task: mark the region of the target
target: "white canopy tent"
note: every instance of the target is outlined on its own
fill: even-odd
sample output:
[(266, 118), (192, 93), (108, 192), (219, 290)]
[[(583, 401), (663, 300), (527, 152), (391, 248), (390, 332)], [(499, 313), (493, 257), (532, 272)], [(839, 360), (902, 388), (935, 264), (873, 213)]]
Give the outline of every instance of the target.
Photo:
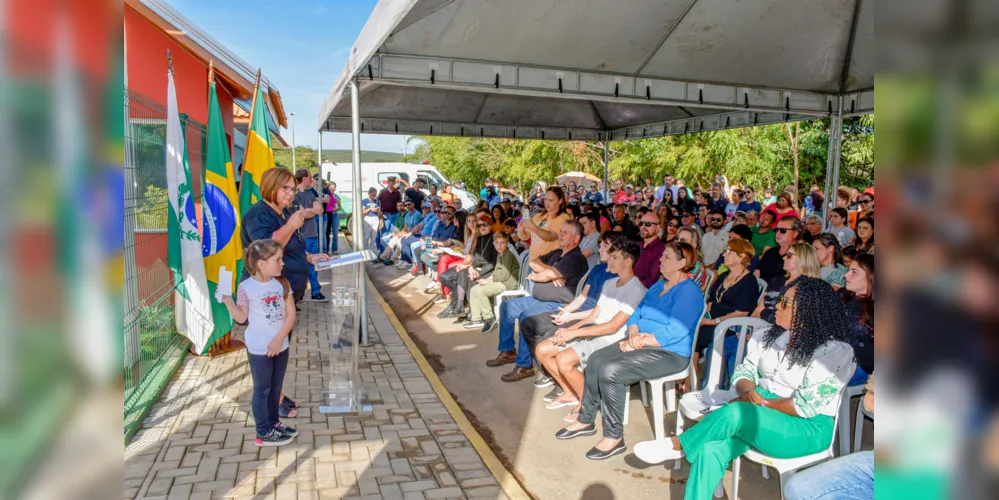
[[(825, 117), (833, 119), (826, 190), (837, 185), (841, 119), (874, 111), (874, 0), (804, 0), (797, 2), (774, 0), (491, 0), (380, 0), (352, 48), (348, 63), (325, 101), (318, 118), (321, 150), (322, 132), (353, 132), (355, 148), (359, 146), (359, 133), (375, 133), (607, 141), (683, 134)], [(359, 148), (354, 151), (355, 175), (359, 175)]]

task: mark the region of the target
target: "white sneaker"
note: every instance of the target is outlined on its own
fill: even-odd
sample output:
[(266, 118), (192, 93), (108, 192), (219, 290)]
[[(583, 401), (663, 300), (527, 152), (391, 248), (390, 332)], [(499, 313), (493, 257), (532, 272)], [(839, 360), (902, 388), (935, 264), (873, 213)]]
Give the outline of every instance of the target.
[(636, 456), (641, 460), (650, 464), (656, 464), (671, 460), (676, 460), (682, 458), (686, 454), (681, 450), (677, 450), (673, 449), (671, 437), (663, 439), (647, 441), (641, 442), (634, 446), (633, 450)]

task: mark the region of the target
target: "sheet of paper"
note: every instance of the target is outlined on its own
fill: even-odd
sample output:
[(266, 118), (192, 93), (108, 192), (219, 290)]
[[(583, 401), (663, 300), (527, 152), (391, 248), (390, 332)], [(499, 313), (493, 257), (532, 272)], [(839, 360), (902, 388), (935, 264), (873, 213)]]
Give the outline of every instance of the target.
[(233, 288), (232, 284), (233, 278), (233, 272), (224, 266), (219, 269), (219, 278), (218, 285), (215, 297), (217, 301), (221, 302), (223, 297), (228, 295), (231, 296), (233, 292)]

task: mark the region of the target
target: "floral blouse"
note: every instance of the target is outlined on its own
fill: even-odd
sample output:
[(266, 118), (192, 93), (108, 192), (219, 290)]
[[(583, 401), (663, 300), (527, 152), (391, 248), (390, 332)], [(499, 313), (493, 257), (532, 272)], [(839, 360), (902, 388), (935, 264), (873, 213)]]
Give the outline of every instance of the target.
[(846, 385), (855, 371), (853, 347), (841, 341), (830, 341), (816, 350), (808, 366), (791, 365), (786, 358), (786, 350), (791, 335), (786, 331), (768, 348), (763, 347), (765, 334), (753, 335), (748, 342), (745, 359), (735, 370), (732, 377), (732, 386), (740, 379), (747, 379), (781, 397), (790, 397), (799, 416), (809, 418), (819, 415), (835, 416), (838, 410), (838, 394)]
[(841, 287), (845, 287), (845, 278), (849, 269), (845, 266), (841, 264), (835, 264), (828, 266), (820, 267), (820, 277), (825, 281), (831, 285)]

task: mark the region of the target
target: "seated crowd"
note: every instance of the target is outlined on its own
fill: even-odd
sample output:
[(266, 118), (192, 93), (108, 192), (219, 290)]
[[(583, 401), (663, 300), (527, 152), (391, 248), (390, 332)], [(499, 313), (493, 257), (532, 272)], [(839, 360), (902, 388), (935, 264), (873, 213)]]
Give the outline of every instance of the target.
[[(820, 216), (824, 197), (815, 185), (800, 206), (793, 186), (777, 194), (768, 189), (758, 202), (753, 187), (716, 182), (707, 190), (691, 189), (668, 174), (657, 189), (648, 178), (642, 190), (618, 180), (605, 198), (597, 183), (533, 188), (527, 203), (500, 194), (495, 184), (487, 184), (482, 201), (468, 212), (438, 198), (403, 201), (399, 217), (379, 237), (382, 263), (430, 277), (426, 292), (440, 294), (436, 301), (448, 304), (436, 315), (487, 333), (498, 327), (498, 355), (485, 363), (491, 367), (515, 365), (500, 377), (506, 383), (534, 378), (535, 388), (552, 388), (542, 397), (548, 409), (568, 408), (565, 427), (554, 434), (558, 440), (595, 435), (598, 410), (603, 436), (585, 456), (598, 461), (626, 451), (623, 424), (629, 386), (642, 381), (683, 373), (709, 351), (716, 339), (724, 339), (724, 366), (737, 397), (679, 436), (637, 444), (634, 449), (640, 459), (654, 463), (686, 457), (692, 466), (685, 497), (710, 499), (728, 464), (751, 448), (778, 458), (798, 457), (827, 449), (834, 433), (833, 424), (844, 387), (863, 385), (873, 373), (874, 193), (841, 187), (826, 221)], [(724, 320), (751, 315), (771, 325), (746, 339), (745, 358), (735, 363), (739, 338), (734, 331), (715, 332)], [(698, 390), (687, 382), (679, 385), (680, 392)]]

